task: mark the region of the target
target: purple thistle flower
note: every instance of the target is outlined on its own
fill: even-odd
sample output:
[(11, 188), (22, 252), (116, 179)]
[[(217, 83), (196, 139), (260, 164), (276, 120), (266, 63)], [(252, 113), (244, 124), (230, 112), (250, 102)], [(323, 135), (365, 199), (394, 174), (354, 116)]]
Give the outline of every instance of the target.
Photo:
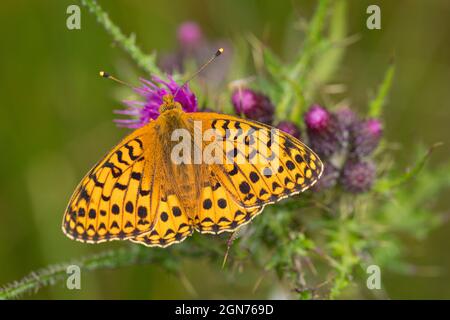
[(237, 114), (244, 114), (247, 118), (261, 122), (270, 124), (272, 122), (274, 114), (274, 106), (268, 97), (262, 94), (249, 89), (237, 89), (233, 92), (231, 100)]
[(356, 122), (351, 126), (350, 135), (350, 155), (361, 158), (362, 157), (370, 155), (376, 148), (378, 146), (382, 136), (383, 131), (381, 122), (377, 119), (370, 119)]
[[(197, 100), (195, 95), (190, 90), (186, 84), (182, 89), (170, 76), (168, 76), (169, 82), (165, 81), (157, 77), (152, 77), (153, 82), (145, 79), (141, 78), (142, 86), (134, 89), (134, 91), (144, 97), (146, 101), (127, 100), (123, 101), (128, 108), (124, 110), (115, 110), (115, 113), (125, 115), (131, 116), (131, 119), (120, 119), (114, 120), (119, 126), (131, 128), (138, 128), (143, 126), (159, 116), (159, 108), (163, 101), (163, 95), (170, 94), (174, 95), (177, 92), (176, 96), (174, 96), (174, 100), (182, 105), (183, 111), (188, 112), (193, 112), (197, 111)], [(156, 84), (163, 85), (160, 87), (156, 85)]]
[(307, 130), (310, 145), (313, 150), (323, 157), (328, 157), (330, 156), (342, 148), (343, 144), (344, 136), (343, 128), (339, 123), (335, 115), (330, 113), (324, 108), (318, 105), (314, 105), (305, 113), (304, 118)]
[(329, 112), (324, 108), (318, 105), (312, 105), (308, 111), (305, 115), (305, 121), (307, 125), (308, 128), (312, 131), (320, 131), (326, 129), (329, 125), (330, 120), (331, 116)]
[(339, 169), (329, 162), (325, 162), (324, 165), (324, 170), (322, 176), (316, 183), (312, 188), (313, 191), (318, 192), (331, 188), (335, 186), (339, 177)]
[(201, 43), (203, 39), (203, 35), (200, 27), (196, 22), (188, 21), (181, 24), (178, 28), (177, 33), (177, 37), (181, 47), (184, 49), (189, 50), (195, 49)]
[(301, 133), (299, 127), (292, 122), (288, 121), (281, 121), (277, 126), (277, 128), (289, 134), (298, 139), (300, 139)]
[(375, 166), (373, 162), (363, 161), (356, 161), (348, 160), (344, 166), (340, 182), (345, 190), (352, 193), (360, 193), (369, 191), (371, 188), (375, 179), (376, 171)]

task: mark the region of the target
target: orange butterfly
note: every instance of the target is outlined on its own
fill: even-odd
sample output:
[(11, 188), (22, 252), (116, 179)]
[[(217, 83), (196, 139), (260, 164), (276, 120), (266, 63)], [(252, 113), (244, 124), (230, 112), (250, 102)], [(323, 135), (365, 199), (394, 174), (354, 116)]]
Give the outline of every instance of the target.
[[(233, 231), (250, 221), (263, 210), (264, 206), (308, 189), (321, 177), (323, 164), (315, 153), (299, 140), (268, 125), (228, 115), (199, 112), (188, 113), (183, 111), (180, 103), (174, 101), (173, 95), (167, 94), (159, 109), (160, 113), (158, 118), (137, 129), (123, 140), (92, 168), (80, 183), (71, 198), (63, 219), (62, 229), (69, 238), (88, 243), (98, 243), (111, 240), (128, 240), (150, 246), (164, 247), (182, 241), (196, 231), (215, 234)], [(174, 161), (174, 151), (180, 144), (172, 138), (175, 130), (181, 130), (194, 137), (198, 129), (203, 138), (209, 134), (210, 139), (193, 140), (188, 143), (189, 150), (200, 151), (213, 150), (210, 158), (199, 161)], [(184, 159), (192, 159), (191, 155), (187, 157), (183, 154)]]

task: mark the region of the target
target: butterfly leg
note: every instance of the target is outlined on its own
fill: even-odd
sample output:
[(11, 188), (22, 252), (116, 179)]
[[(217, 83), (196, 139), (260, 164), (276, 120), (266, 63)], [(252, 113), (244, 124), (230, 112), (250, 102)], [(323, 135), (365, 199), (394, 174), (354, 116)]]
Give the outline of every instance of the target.
[(227, 248), (224, 257), (222, 265), (222, 269), (224, 268), (229, 254), (229, 251), (232, 245), (234, 240), (237, 238), (239, 229), (237, 230), (232, 232), (228, 240), (227, 241)]

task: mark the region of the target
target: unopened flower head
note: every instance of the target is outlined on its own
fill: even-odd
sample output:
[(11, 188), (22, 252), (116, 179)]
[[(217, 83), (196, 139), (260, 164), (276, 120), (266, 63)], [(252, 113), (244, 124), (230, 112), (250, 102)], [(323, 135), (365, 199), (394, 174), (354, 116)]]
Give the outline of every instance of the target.
[(318, 105), (314, 105), (305, 113), (304, 118), (307, 130), (310, 147), (320, 155), (327, 158), (342, 148), (343, 142), (343, 131), (335, 115), (330, 113), (327, 109)]
[(268, 97), (260, 93), (254, 91), (250, 89), (243, 88), (239, 88), (234, 91), (232, 95), (232, 103), (235, 109), (235, 111), (238, 115), (242, 114), (251, 119), (254, 120), (270, 124), (273, 120), (274, 112), (274, 106)]
[(125, 115), (131, 116), (131, 119), (118, 119), (114, 121), (120, 126), (131, 128), (138, 128), (143, 126), (159, 116), (159, 108), (163, 101), (163, 96), (170, 94), (175, 95), (174, 100), (180, 103), (184, 112), (193, 112), (197, 111), (197, 101), (196, 96), (192, 93), (187, 84), (182, 87), (169, 76), (169, 81), (165, 81), (157, 77), (153, 77), (151, 81), (141, 78), (142, 86), (134, 89), (136, 92), (146, 99), (144, 101), (134, 100), (127, 100), (123, 101), (127, 107), (125, 110), (116, 110), (115, 113)]
[(359, 121), (354, 123), (351, 128), (350, 133), (350, 151), (352, 156), (358, 157), (362, 157), (370, 155), (378, 146), (382, 136), (383, 131), (381, 122), (377, 119), (367, 119), (369, 120)]
[(178, 28), (177, 33), (177, 37), (180, 44), (183, 49), (192, 50), (202, 42), (203, 36), (202, 31), (200, 27), (196, 22), (188, 21), (181, 24)]
[(334, 113), (335, 114), (337, 119), (342, 126), (346, 129), (348, 129), (358, 118), (357, 114), (347, 106), (345, 106), (337, 109)]
[(307, 126), (310, 131), (320, 131), (326, 129), (329, 125), (330, 120), (331, 116), (329, 112), (324, 108), (318, 105), (312, 105), (309, 109), (307, 113), (305, 115), (305, 122)]
[(374, 182), (376, 173), (375, 166), (373, 162), (365, 161), (358, 161), (348, 160), (344, 167), (341, 178), (341, 183), (344, 189), (349, 192), (354, 193), (360, 193), (365, 192), (370, 190)]

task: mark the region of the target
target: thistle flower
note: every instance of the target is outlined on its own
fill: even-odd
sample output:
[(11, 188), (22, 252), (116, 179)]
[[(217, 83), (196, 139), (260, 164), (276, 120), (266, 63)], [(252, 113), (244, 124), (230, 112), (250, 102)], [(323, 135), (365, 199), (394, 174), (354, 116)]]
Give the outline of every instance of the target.
[(236, 89), (232, 95), (231, 100), (237, 114), (243, 114), (250, 119), (270, 124), (272, 122), (274, 114), (274, 106), (268, 97), (262, 94), (249, 89)]
[(300, 139), (301, 132), (297, 125), (296, 126), (293, 122), (287, 121), (281, 121), (277, 126), (277, 128), (289, 134), (298, 139)]
[(324, 157), (328, 157), (330, 156), (342, 148), (343, 138), (343, 131), (335, 115), (330, 113), (324, 108), (318, 105), (314, 105), (309, 108), (304, 117), (310, 145), (318, 154)]
[(313, 191), (318, 192), (331, 188), (335, 186), (339, 177), (339, 169), (329, 162), (326, 161), (324, 164), (324, 170), (322, 176), (316, 183), (312, 188)]
[[(193, 112), (197, 111), (197, 100), (195, 95), (190, 90), (187, 85), (183, 86), (180, 90), (180, 86), (169, 76), (169, 82), (165, 81), (157, 77), (152, 78), (153, 82), (141, 78), (142, 86), (134, 89), (135, 92), (145, 98), (145, 101), (127, 100), (122, 101), (128, 108), (124, 110), (115, 110), (115, 113), (132, 117), (132, 119), (120, 119), (114, 120), (120, 127), (138, 128), (143, 126), (159, 116), (159, 108), (163, 101), (163, 95), (170, 94), (174, 95), (177, 92), (176, 96), (174, 96), (174, 100), (180, 103), (185, 112)], [(158, 87), (156, 84), (162, 85)]]
[(379, 143), (381, 139), (382, 135), (382, 125), (380, 121), (376, 119), (370, 119), (356, 122), (351, 126), (350, 135), (350, 155), (360, 158), (371, 154), (375, 150)]
[(373, 162), (365, 161), (357, 161), (349, 160), (344, 166), (340, 182), (345, 190), (352, 193), (360, 193), (365, 192), (370, 190), (375, 179), (375, 166)]
[(194, 49), (202, 43), (203, 37), (202, 31), (200, 27), (197, 23), (190, 21), (182, 23), (178, 28), (177, 33), (178, 42), (183, 49), (190, 51), (190, 50)]

